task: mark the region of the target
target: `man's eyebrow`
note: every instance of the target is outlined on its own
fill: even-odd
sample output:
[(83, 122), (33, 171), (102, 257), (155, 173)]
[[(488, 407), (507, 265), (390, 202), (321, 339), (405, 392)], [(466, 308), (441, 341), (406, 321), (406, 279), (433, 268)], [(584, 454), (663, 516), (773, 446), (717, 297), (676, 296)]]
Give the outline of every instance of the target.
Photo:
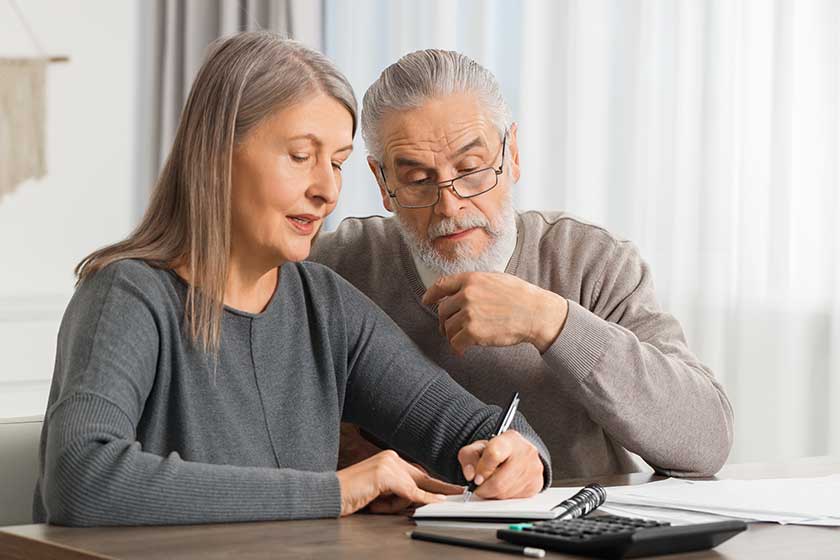
[(483, 138), (477, 137), (458, 150), (454, 155), (459, 156), (465, 153), (474, 148), (479, 147), (486, 147), (486, 143), (485, 143)]
[(397, 157), (394, 163), (396, 167), (412, 167), (429, 168), (423, 163), (409, 158), (401, 157)]
[[(472, 149), (478, 147), (487, 147), (482, 137), (477, 137), (456, 151), (454, 156), (460, 156)], [(399, 157), (394, 160), (395, 167), (412, 167), (427, 168), (432, 169), (423, 163), (409, 158)]]

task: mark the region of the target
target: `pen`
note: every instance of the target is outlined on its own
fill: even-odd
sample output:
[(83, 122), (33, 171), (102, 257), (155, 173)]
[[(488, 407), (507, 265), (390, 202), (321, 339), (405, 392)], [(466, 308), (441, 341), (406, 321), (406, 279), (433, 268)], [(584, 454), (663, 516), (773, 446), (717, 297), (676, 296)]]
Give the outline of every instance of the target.
[(527, 547), (504, 543), (493, 543), (440, 535), (415, 531), (407, 533), (412, 539), (438, 543), (454, 545), (486, 550), (512, 553), (534, 558), (543, 558), (545, 555), (545, 550), (537, 548)]
[[(519, 393), (515, 391), (505, 413), (501, 415), (490, 438), (491, 439), (500, 435), (506, 431), (510, 426), (515, 416), (519, 400)], [(478, 488), (473, 479), (469, 484), (464, 495), (464, 502), (469, 501), (473, 493)]]

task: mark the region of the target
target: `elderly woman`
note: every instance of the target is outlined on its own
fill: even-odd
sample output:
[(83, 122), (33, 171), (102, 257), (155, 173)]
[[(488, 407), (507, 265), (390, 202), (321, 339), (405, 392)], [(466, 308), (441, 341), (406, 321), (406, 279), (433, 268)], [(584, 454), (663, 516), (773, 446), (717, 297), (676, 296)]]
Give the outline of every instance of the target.
[(196, 77), (170, 154), (142, 222), (127, 239), (88, 255), (77, 268), (79, 285), (67, 309), (59, 333), (55, 372), (41, 442), (41, 473), (34, 499), (34, 520), (66, 525), (173, 524), (345, 516), (370, 504), (373, 511), (397, 511), (411, 503), (426, 504), (462, 489), (437, 479), (388, 450), (336, 473), (340, 421), (352, 421), (442, 478), (462, 484), (475, 477), (481, 496), (492, 498), (532, 496), (551, 481), (548, 453), (523, 418), (517, 417), (510, 432), (486, 441), (501, 410), (481, 403), (426, 359), (376, 306), (330, 270), (304, 260), (325, 217), (334, 209), (341, 185), (341, 167), (350, 155), (357, 121), (355, 99), (349, 83), (323, 55), (266, 32), (240, 34), (216, 43)]

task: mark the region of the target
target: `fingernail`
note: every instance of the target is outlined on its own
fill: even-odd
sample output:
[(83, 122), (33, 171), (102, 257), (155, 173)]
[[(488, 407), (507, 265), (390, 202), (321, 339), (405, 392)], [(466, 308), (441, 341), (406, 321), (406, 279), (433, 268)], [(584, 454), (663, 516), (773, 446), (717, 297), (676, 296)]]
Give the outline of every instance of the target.
[(484, 481), (484, 477), (480, 474), (478, 474), (475, 478), (475, 484), (478, 485), (482, 484)]

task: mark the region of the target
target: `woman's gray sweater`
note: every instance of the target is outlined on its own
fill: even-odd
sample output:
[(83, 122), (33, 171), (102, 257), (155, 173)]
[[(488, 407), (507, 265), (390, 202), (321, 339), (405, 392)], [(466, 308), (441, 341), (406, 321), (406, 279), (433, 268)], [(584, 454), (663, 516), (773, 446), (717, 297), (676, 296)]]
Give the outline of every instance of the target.
[[(335, 273), (313, 262), (284, 264), (276, 292), (263, 313), (253, 314), (224, 308), (220, 350), (216, 364), (192, 344), (182, 325), (187, 285), (172, 271), (156, 269), (143, 262), (129, 260), (111, 264), (82, 283), (68, 305), (59, 333), (55, 369), (41, 441), (41, 471), (34, 499), (34, 521), (80, 526), (103, 525), (180, 524), (328, 517), (340, 515), (340, 488), (336, 472), (340, 420), (352, 421), (447, 480), (464, 483), (456, 456), (461, 446), (488, 437), (501, 409), (481, 403), (430, 362), (381, 310)], [(538, 447), (545, 466), (545, 484), (550, 483), (549, 452), (521, 416), (513, 426)]]

